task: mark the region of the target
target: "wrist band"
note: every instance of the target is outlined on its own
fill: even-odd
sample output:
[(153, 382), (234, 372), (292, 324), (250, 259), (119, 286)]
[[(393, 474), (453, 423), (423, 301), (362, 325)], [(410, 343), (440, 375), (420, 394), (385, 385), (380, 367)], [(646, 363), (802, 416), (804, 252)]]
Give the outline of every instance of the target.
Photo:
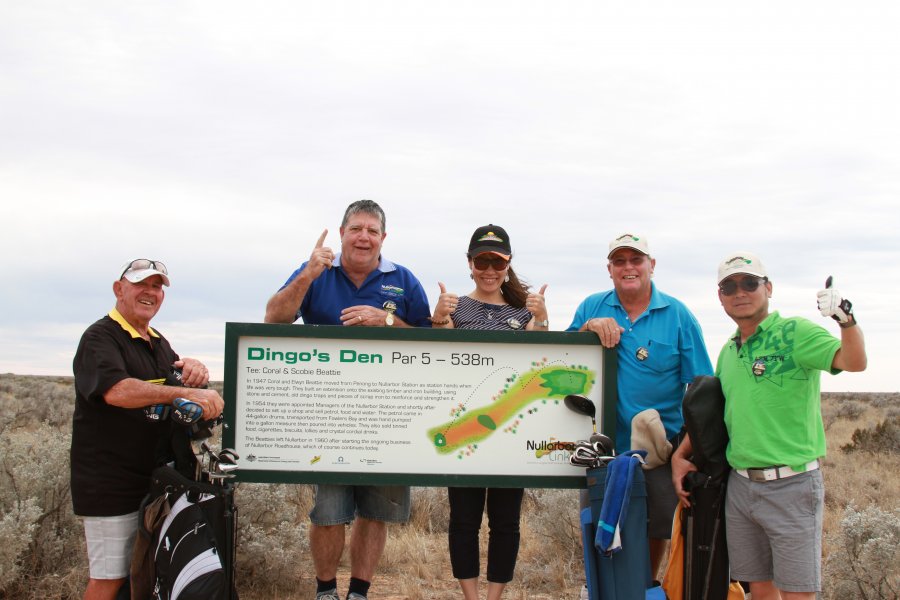
[(852, 319), (845, 323), (838, 322), (840, 328), (845, 329), (853, 327), (857, 325), (857, 321), (856, 320), (855, 315), (851, 314), (850, 317)]
[(437, 321), (432, 318), (428, 319), (431, 321), (433, 325), (445, 325), (450, 323), (450, 319), (449, 318), (442, 321)]

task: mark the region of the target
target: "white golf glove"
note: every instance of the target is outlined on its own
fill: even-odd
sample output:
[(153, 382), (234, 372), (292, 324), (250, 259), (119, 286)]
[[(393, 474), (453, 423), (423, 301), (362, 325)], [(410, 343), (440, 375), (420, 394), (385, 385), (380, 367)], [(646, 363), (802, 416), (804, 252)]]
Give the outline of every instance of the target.
[(829, 276), (826, 282), (826, 287), (817, 293), (817, 302), (821, 315), (827, 317), (831, 317), (842, 325), (850, 323), (854, 320), (851, 301), (842, 298), (838, 290), (831, 287), (832, 277)]

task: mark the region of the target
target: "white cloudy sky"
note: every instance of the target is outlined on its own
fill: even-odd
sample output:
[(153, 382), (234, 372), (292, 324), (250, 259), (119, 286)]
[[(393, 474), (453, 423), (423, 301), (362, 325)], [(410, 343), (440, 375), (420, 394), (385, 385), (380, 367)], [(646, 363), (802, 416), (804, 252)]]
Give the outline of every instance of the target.
[(372, 2), (76, 2), (33, 0), (0, 2), (0, 280), (0, 373), (67, 374), (82, 329), (112, 307), (111, 283), (121, 262), (139, 256), (166, 261), (174, 283), (155, 322), (181, 354), (201, 357), (222, 377), (225, 321), (261, 321), (265, 301), (310, 251), (321, 229), (330, 228), (329, 244), (338, 247), (337, 227), (345, 205), (362, 197), (378, 200), (389, 214), (385, 255), (416, 271), (435, 301), (440, 280), (461, 294), (471, 290), (463, 254), (472, 229), (490, 221), (508, 228), (518, 271), (534, 284), (546, 284), (552, 329), (565, 329), (582, 297), (609, 286), (604, 260), (609, 239), (625, 231), (645, 234), (657, 259), (656, 285), (684, 300), (700, 319), (713, 357), (733, 327), (715, 298), (717, 261), (734, 249), (755, 250), (767, 262), (775, 285), (774, 309), (822, 321), (815, 308), (815, 294), (828, 274), (854, 303), (869, 344), (869, 371), (822, 378), (826, 391), (896, 391), (899, 327), (893, 306), (900, 293), (897, 207), (900, 190), (900, 5), (893, 2), (540, 2), (536, 1)]

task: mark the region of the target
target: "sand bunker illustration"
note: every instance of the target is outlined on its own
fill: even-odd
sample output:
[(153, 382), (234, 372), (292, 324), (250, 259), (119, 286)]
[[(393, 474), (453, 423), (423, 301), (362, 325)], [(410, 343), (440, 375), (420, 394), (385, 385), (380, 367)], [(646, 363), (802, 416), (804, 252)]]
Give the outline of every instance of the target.
[[(465, 403), (461, 403), (451, 411), (452, 420), (428, 430), (427, 435), (432, 441), (438, 453), (447, 454), (466, 449), (474, 450), (478, 443), (500, 430), (514, 433), (526, 410), (530, 405), (551, 402), (559, 404), (567, 394), (588, 394), (596, 379), (595, 373), (584, 366), (547, 365), (546, 359), (541, 362), (532, 362), (532, 369), (519, 376), (513, 375), (507, 378), (503, 389), (491, 398), (491, 404), (472, 410), (468, 409)], [(527, 409), (528, 415), (538, 412), (538, 406)], [(470, 394), (469, 401), (478, 394), (477, 389)]]

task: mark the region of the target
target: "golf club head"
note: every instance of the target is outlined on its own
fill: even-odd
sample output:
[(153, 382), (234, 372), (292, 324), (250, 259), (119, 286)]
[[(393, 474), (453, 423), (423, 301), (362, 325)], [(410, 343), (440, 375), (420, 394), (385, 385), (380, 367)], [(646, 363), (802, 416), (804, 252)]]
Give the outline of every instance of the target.
[(225, 480), (234, 478), (235, 475), (228, 473), (214, 472), (206, 473), (210, 484), (214, 484), (223, 485)]
[(565, 405), (571, 410), (577, 413), (590, 417), (592, 422), (592, 428), (594, 433), (597, 433), (596, 416), (596, 407), (592, 401), (585, 396), (574, 394), (570, 394), (565, 397), (564, 400)]
[(593, 402), (585, 396), (575, 394), (571, 394), (564, 397), (564, 403), (566, 407), (575, 412), (593, 418), (596, 416), (596, 408)]
[(236, 464), (218, 463), (216, 467), (217, 472), (222, 473), (230, 473), (238, 469), (240, 467)]
[(589, 468), (593, 467), (594, 461), (592, 460), (587, 460), (579, 458), (574, 454), (569, 457), (569, 463), (574, 466)]
[(230, 448), (224, 448), (220, 451), (220, 455), (224, 453), (229, 455), (234, 459), (239, 461), (240, 457), (236, 451), (234, 449)]
[(583, 447), (576, 447), (574, 451), (572, 456), (574, 456), (577, 460), (591, 462), (599, 457), (598, 456), (597, 453), (590, 449)]
[(217, 457), (220, 464), (236, 465), (237, 463), (233, 456), (231, 454), (224, 452), (220, 452)]
[(590, 441), (593, 449), (600, 455), (605, 456), (614, 456), (615, 454), (614, 445), (611, 439), (603, 433), (593, 433), (590, 437)]

